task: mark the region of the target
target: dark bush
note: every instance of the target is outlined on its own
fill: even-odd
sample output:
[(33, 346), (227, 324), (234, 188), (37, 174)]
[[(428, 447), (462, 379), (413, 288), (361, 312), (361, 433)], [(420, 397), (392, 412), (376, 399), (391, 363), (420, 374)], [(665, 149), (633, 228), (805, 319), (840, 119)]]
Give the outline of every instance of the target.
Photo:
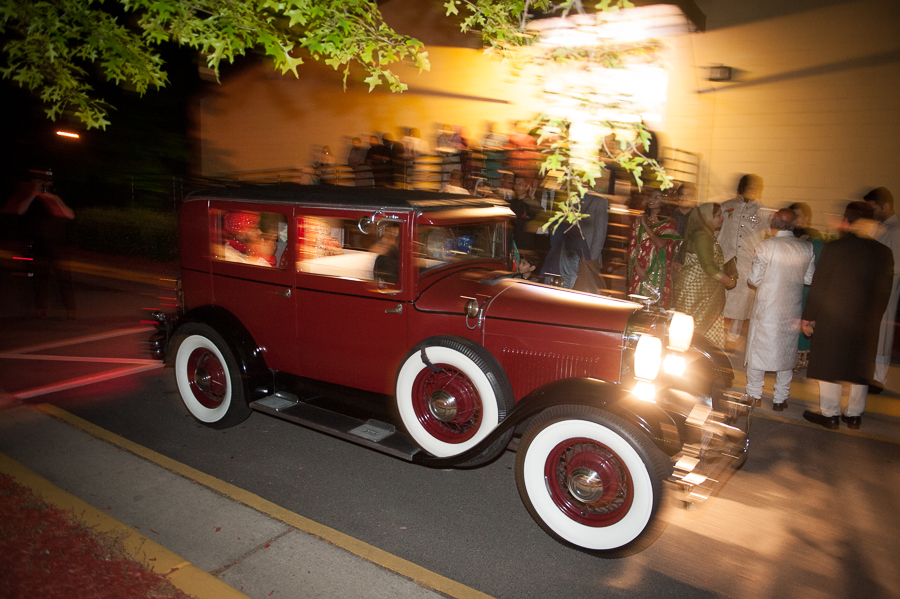
[(138, 257), (158, 261), (169, 262), (178, 260), (178, 230), (176, 214), (137, 209), (122, 208), (92, 207), (79, 210), (73, 225), (71, 242), (77, 247), (85, 250), (121, 256)]

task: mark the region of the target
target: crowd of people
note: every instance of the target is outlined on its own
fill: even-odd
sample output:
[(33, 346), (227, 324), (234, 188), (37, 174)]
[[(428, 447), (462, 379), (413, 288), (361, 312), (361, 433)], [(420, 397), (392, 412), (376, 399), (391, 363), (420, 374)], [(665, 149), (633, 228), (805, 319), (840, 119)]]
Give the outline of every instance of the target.
[[(891, 358), (896, 311), (900, 292), (900, 226), (889, 190), (880, 187), (846, 208), (837, 239), (826, 244), (822, 234), (809, 226), (813, 216), (809, 205), (797, 202), (777, 211), (762, 206), (763, 179), (750, 173), (740, 179), (735, 197), (725, 202), (697, 204), (697, 189), (687, 182), (665, 191), (651, 185), (635, 188), (630, 206), (633, 215), (624, 256), (624, 294), (692, 315), (696, 334), (737, 357), (742, 342), (748, 395), (760, 401), (766, 372), (775, 372), (773, 408), (782, 411), (787, 405), (792, 377), (805, 369), (808, 377), (820, 380), (821, 412), (806, 412), (807, 419), (833, 428), (843, 419), (851, 428), (859, 427), (867, 393), (882, 390)], [(395, 185), (403, 181), (401, 173), (422, 156), (439, 156), (440, 191), (457, 194), (492, 195), (507, 200), (515, 216), (511, 226), (517, 277), (595, 293), (605, 290), (603, 255), (609, 221), (608, 194), (587, 192), (580, 209), (587, 216), (576, 225), (545, 226), (559, 194), (538, 177), (541, 155), (537, 139), (519, 122), (508, 134), (495, 122), (479, 143), (463, 128), (444, 125), (432, 146), (413, 128), (398, 142), (389, 134), (371, 137), (366, 151), (356, 137), (346, 160), (355, 168), (373, 168), (374, 185)], [(850, 383), (850, 400), (842, 413), (840, 382)], [(875, 233), (868, 231), (876, 220), (881, 223)]]
[[(893, 196), (882, 187), (847, 205), (840, 224), (838, 238), (826, 243), (819, 231), (809, 227), (812, 209), (802, 202), (774, 211), (759, 204), (764, 181), (753, 174), (741, 178), (735, 198), (722, 203), (705, 203), (691, 209), (684, 199), (695, 194), (688, 186), (681, 187), (666, 212), (657, 189), (645, 193), (631, 231), (628, 268), (629, 293), (649, 298), (653, 302), (692, 315), (696, 334), (736, 356), (741, 338), (746, 340), (742, 356), (747, 378), (746, 393), (756, 402), (761, 402), (765, 373), (774, 372), (773, 410), (786, 409), (793, 376), (806, 368), (806, 376), (819, 381), (820, 411), (805, 410), (804, 419), (834, 429), (844, 422), (850, 428), (859, 429), (867, 394), (882, 391), (891, 359), (897, 305), (900, 294), (900, 223), (894, 211)], [(843, 384), (848, 384), (849, 395), (842, 408)]]
[(589, 215), (575, 227), (565, 226), (553, 232), (544, 227), (556, 203), (563, 199), (551, 185), (545, 185), (539, 172), (543, 158), (536, 133), (528, 131), (528, 122), (518, 121), (506, 130), (501, 123), (492, 123), (482, 139), (475, 139), (466, 127), (444, 125), (430, 144), (417, 128), (409, 128), (398, 140), (390, 133), (369, 136), (367, 149), (359, 137), (352, 138), (345, 164), (336, 164), (330, 147), (324, 146), (313, 161), (318, 182), (377, 186), (412, 187), (456, 194), (498, 198), (507, 201), (516, 216), (513, 222), (513, 260), (517, 266), (525, 252), (533, 257), (530, 264), (539, 266), (533, 276), (537, 280), (593, 292), (605, 288), (600, 273), (602, 261), (601, 254), (606, 238), (608, 201), (599, 194), (591, 194), (582, 201), (582, 213)]

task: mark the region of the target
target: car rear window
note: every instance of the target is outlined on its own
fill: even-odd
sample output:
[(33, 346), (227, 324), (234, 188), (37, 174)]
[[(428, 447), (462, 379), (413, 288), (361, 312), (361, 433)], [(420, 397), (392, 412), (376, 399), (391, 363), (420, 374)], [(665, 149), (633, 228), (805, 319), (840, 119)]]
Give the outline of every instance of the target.
[(218, 260), (241, 263), (255, 266), (271, 268), (285, 268), (281, 258), (287, 245), (287, 220), (284, 215), (272, 213), (242, 210), (213, 210), (214, 228), (212, 254)]

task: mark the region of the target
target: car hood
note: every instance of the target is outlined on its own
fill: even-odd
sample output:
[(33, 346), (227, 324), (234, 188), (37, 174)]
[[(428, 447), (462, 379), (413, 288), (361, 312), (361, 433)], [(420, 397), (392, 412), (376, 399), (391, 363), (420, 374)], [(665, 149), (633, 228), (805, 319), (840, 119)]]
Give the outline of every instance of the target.
[(418, 311), (463, 314), (466, 302), (475, 298), (484, 309), (484, 317), (488, 319), (498, 319), (609, 331), (624, 331), (629, 317), (641, 306), (632, 302), (530, 282), (510, 277), (497, 277), (498, 273), (486, 270), (467, 270), (451, 274), (433, 283), (423, 292), (415, 303)]

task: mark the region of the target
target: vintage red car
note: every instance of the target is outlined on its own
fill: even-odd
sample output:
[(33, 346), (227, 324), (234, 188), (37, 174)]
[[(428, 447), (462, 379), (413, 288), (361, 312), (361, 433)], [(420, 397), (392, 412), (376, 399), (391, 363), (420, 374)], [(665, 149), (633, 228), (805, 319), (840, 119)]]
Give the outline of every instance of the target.
[(160, 331), (152, 341), (155, 353), (172, 364), (183, 404), (198, 421), (215, 429), (238, 425), (255, 410), (307, 426), (425, 466), (474, 466), (490, 461), (509, 447), (516, 449), (516, 482), (526, 508), (546, 531), (563, 542), (598, 552), (630, 551), (646, 540), (667, 480), (691, 503), (707, 498), (722, 469), (737, 466), (745, 460), (752, 406), (744, 395), (726, 393), (734, 374), (723, 352), (692, 336), (691, 318), (651, 306), (516, 279), (508, 269), (508, 225), (513, 213), (499, 200), (394, 189), (282, 184), (217, 188), (189, 196), (180, 210), (181, 278), (178, 314), (157, 314)]

